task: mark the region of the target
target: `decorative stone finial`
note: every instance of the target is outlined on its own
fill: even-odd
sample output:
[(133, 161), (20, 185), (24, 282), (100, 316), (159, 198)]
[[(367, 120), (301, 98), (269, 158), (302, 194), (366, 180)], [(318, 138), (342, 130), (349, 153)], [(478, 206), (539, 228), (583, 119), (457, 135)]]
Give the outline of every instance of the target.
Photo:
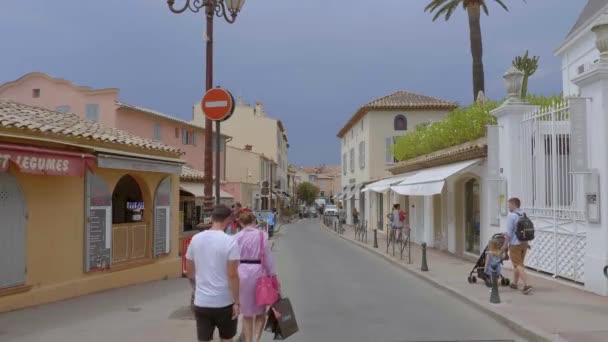
[(600, 57), (601, 61), (608, 62), (608, 11), (602, 14), (596, 21), (592, 27), (591, 30), (595, 33), (596, 37), (596, 46), (600, 53)]
[(519, 99), (521, 95), (522, 81), (523, 81), (524, 73), (516, 68), (512, 66), (503, 76), (504, 82), (507, 89), (508, 97), (511, 99)]
[(479, 91), (477, 96), (476, 103), (480, 105), (482, 105), (486, 102), (486, 98), (483, 91)]

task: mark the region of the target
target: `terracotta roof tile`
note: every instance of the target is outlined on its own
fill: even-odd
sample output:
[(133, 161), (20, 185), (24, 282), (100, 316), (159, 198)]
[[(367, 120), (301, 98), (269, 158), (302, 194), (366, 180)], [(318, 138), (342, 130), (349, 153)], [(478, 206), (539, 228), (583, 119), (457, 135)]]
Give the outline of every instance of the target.
[(180, 180), (186, 181), (190, 181), (201, 182), (204, 180), (204, 172), (197, 170), (187, 166), (182, 166), (182, 170), (180, 176)]
[(379, 110), (383, 111), (392, 110), (446, 110), (450, 111), (458, 107), (457, 103), (437, 98), (408, 91), (397, 91), (393, 93), (373, 100), (360, 107), (359, 109), (340, 130), (337, 135), (340, 138), (369, 111), (372, 110)]
[(95, 141), (135, 147), (143, 149), (153, 150), (180, 154), (180, 150), (174, 147), (133, 135), (124, 131), (113, 128), (106, 128), (97, 123), (80, 118), (77, 114), (58, 112), (27, 105), (12, 101), (0, 99), (0, 128), (14, 128), (55, 135), (61, 137), (70, 137), (90, 139)]

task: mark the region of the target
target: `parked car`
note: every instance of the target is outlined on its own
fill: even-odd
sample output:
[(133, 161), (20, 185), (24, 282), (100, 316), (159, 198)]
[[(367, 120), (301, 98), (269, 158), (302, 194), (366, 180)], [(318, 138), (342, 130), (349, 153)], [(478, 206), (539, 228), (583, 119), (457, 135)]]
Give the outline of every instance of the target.
[(313, 218), (313, 217), (316, 218), (318, 217), (318, 213), (316, 208), (314, 206), (310, 206), (308, 209), (308, 217)]
[(338, 214), (338, 210), (336, 205), (327, 205), (325, 208), (324, 214), (327, 216), (337, 216)]

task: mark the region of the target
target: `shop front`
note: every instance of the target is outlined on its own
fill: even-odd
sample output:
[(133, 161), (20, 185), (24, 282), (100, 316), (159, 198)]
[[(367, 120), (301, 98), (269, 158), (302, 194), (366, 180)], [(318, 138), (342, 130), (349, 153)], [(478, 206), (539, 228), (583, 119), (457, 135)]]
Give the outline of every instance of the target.
[[(0, 312), (51, 302), (103, 290), (180, 275), (180, 262), (177, 251), (178, 233), (178, 180), (181, 163), (179, 150), (114, 130), (108, 130), (94, 123), (82, 121), (83, 132), (60, 133), (66, 127), (73, 127), (77, 119), (66, 113), (57, 113), (0, 100), (0, 222)], [(41, 127), (40, 123), (55, 125), (54, 133), (42, 133), (25, 128), (14, 129), (10, 121), (21, 108), (34, 115), (18, 121), (30, 120), (33, 127)], [(55, 119), (50, 123), (46, 120), (50, 114)]]

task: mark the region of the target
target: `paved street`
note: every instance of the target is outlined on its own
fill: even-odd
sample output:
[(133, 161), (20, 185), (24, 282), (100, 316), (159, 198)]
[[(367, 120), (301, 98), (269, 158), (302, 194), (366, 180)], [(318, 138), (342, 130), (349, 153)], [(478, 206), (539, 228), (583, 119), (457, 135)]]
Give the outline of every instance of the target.
[[(286, 226), (279, 234), (274, 249), (285, 294), (292, 299), (301, 331), (289, 340), (294, 342), (329, 341), (402, 341), (514, 339), (515, 334), (478, 311), (439, 291), (381, 259), (354, 246), (321, 229), (316, 220), (304, 220), (297, 224)], [(137, 342), (194, 341), (194, 326), (187, 309), (189, 291), (187, 282), (181, 278), (116, 290), (0, 315), (0, 341), (9, 342), (122, 341)], [(264, 341), (271, 341), (271, 335), (266, 335)]]
[(279, 273), (286, 294), (292, 300), (300, 326), (301, 332), (292, 338), (293, 342), (326, 341), (416, 341), (503, 339), (515, 339), (516, 335), (512, 331), (470, 307), (397, 268), (382, 259), (338, 238), (324, 229), (320, 229), (317, 220), (303, 220), (300, 224), (288, 226), (275, 247)]

